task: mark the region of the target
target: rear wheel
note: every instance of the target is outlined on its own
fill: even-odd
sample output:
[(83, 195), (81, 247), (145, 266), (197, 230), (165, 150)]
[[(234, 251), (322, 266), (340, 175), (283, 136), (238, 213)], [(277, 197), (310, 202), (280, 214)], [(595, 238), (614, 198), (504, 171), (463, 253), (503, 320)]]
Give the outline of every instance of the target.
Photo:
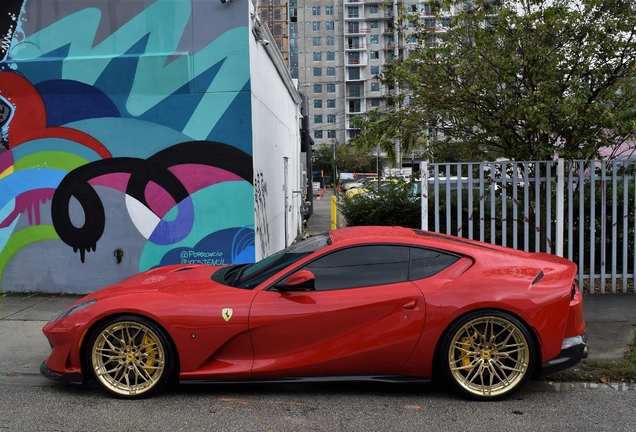
[(100, 325), (92, 335), (88, 345), (87, 359), (94, 377), (101, 386), (116, 397), (125, 398), (138, 398), (147, 397), (161, 390), (169, 380), (172, 373), (174, 356), (170, 344), (163, 331), (151, 321), (135, 316), (120, 316), (111, 319)]
[(535, 359), (535, 350), (533, 340), (525, 326), (517, 319), (505, 313), (497, 311), (479, 311), (467, 315), (451, 326), (445, 335), (440, 354), (440, 363), (447, 379), (459, 393), (471, 399), (480, 400), (494, 400), (509, 396), (518, 390), (531, 375)]

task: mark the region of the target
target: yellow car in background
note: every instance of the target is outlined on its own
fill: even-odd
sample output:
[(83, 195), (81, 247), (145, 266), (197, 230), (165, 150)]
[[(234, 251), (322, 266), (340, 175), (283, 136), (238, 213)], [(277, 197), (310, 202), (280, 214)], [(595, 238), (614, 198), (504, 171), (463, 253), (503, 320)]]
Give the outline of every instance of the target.
[(386, 178), (379, 180), (375, 179), (367, 180), (361, 187), (350, 189), (345, 192), (347, 197), (352, 197), (360, 194), (367, 193), (374, 193), (379, 190), (384, 190), (390, 183), (396, 183), (400, 180), (397, 178)]

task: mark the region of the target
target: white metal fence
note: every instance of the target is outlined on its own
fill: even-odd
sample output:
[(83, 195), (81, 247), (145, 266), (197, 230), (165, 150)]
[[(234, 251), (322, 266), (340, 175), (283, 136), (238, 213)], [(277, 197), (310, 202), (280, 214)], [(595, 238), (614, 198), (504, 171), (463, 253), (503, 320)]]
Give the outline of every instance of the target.
[(634, 282), (636, 231), (635, 213), (636, 205), (636, 160), (595, 161), (566, 161), (559, 159), (554, 161), (524, 162), (507, 161), (497, 162), (439, 164), (422, 162), (422, 228), (530, 251), (541, 251), (563, 256), (577, 263), (579, 284), (591, 292), (633, 292)]

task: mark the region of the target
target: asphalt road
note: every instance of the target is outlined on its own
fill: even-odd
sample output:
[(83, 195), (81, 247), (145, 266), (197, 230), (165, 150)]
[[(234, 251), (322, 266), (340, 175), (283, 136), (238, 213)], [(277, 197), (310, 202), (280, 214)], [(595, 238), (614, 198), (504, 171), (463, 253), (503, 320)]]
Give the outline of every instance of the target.
[(461, 399), (448, 392), (436, 390), (430, 385), (364, 383), (360, 384), (238, 385), (187, 385), (147, 400), (125, 401), (111, 398), (97, 388), (77, 387), (46, 384), (42, 381), (16, 378), (11, 383), (0, 379), (0, 431), (170, 431), (278, 431), (462, 431), (636, 431), (636, 390), (624, 390), (602, 385), (576, 385), (576, 391), (556, 391), (554, 387), (543, 383), (532, 383), (511, 399), (498, 402), (472, 402)]

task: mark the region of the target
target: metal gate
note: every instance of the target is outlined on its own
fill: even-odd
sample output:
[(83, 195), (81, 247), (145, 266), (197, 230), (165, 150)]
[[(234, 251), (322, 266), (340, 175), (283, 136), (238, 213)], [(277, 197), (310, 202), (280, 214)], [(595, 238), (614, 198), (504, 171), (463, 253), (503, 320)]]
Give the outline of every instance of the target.
[(636, 160), (595, 161), (566, 161), (559, 159), (554, 161), (521, 162), (510, 161), (440, 164), (422, 162), (422, 228), (502, 245), (533, 252), (538, 251), (564, 256), (577, 263), (579, 284), (588, 292), (633, 292), (634, 281), (636, 230), (634, 215), (636, 204)]

